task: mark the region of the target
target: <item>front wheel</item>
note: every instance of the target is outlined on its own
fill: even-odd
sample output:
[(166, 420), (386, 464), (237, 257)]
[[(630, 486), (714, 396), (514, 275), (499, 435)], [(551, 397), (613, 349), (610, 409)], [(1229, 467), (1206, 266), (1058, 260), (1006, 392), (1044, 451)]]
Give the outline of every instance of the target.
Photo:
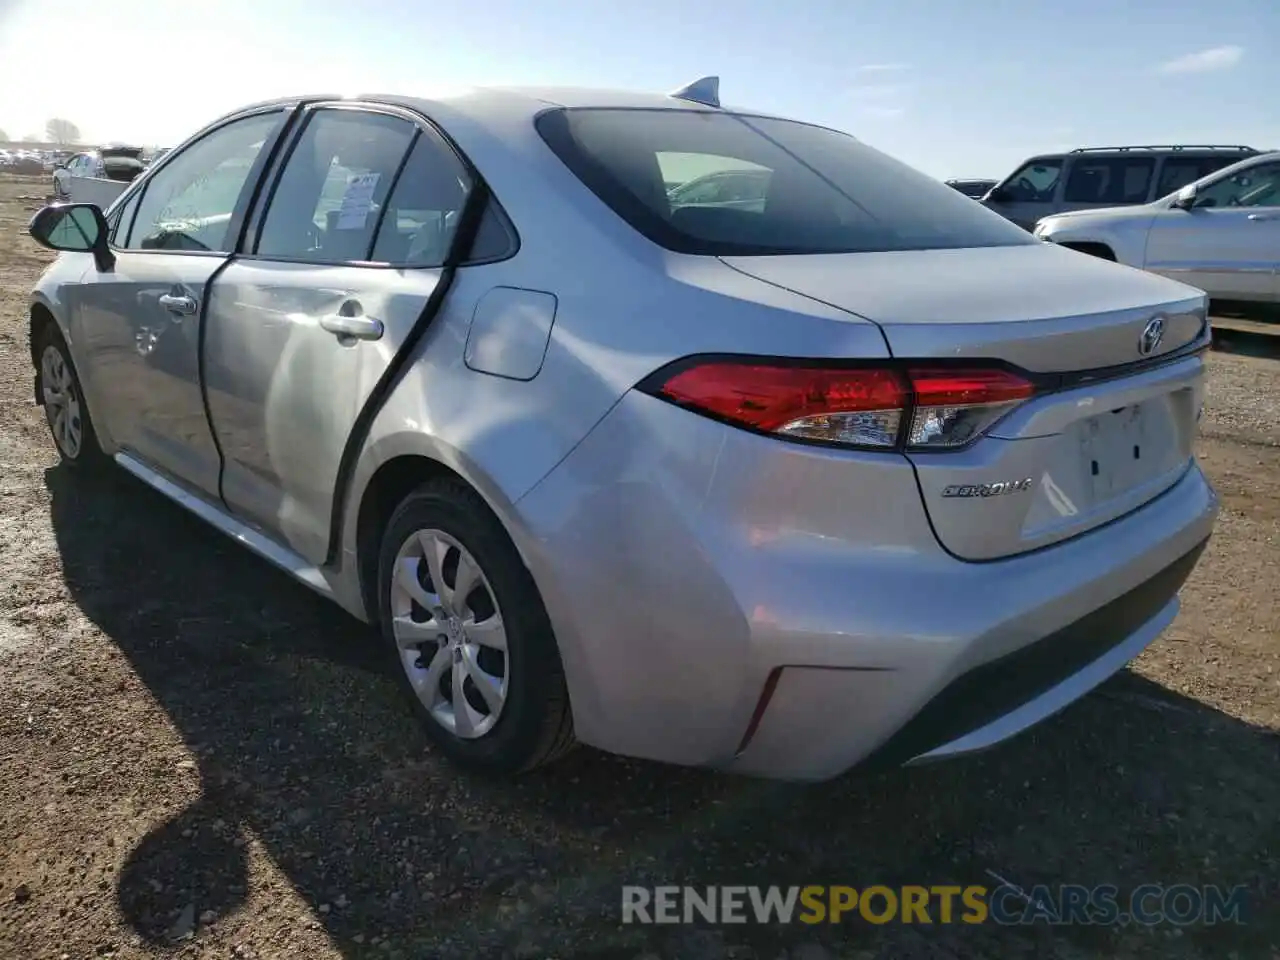
[(40, 337), (38, 348), (41, 400), (53, 440), (63, 463), (75, 469), (99, 469), (106, 461), (95, 432), (78, 376), (65, 341), (55, 327), (48, 325)]
[(378, 582), (380, 627), (397, 676), (434, 745), (460, 766), (481, 772), (511, 775), (551, 762), (572, 749), (574, 738), (566, 685), (554, 635), (534, 581), (502, 527), (483, 501), (460, 481), (430, 482), (408, 497), (396, 511), (385, 530), (380, 551)]

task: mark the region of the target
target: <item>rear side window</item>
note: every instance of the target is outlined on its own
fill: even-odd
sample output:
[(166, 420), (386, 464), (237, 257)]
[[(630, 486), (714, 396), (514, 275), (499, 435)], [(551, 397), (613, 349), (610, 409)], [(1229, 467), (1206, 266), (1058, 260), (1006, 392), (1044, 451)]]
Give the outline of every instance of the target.
[(551, 110), (538, 119), (538, 130), (551, 149), (587, 187), (639, 232), (669, 250), (706, 255), (762, 255), (886, 251), (1018, 245), (1037, 242), (1027, 232), (937, 181), (841, 133), (796, 122), (696, 110), (601, 109)]
[[(372, 253), (374, 261), (421, 267), (437, 267), (443, 264), (454, 242), (465, 202), (472, 189), (470, 176), (456, 154), (441, 140), (427, 132), (419, 136), (387, 201)], [(469, 263), (502, 259), (514, 251), (514, 236), (507, 220), (493, 197), (489, 196), (468, 256)]]
[(409, 122), (389, 115), (341, 109), (315, 112), (289, 158), (272, 196), (255, 252), (265, 257), (323, 262), (366, 261), (379, 223), (379, 215), (417, 130)]
[(1216, 171), (1239, 161), (1240, 157), (1236, 156), (1195, 158), (1173, 157), (1166, 159), (1161, 171), (1157, 192), (1157, 197), (1166, 197), (1187, 185), (1203, 178)]
[(1064, 202), (1115, 205), (1142, 203), (1146, 201), (1155, 165), (1154, 157), (1081, 158), (1074, 161), (1064, 193)]

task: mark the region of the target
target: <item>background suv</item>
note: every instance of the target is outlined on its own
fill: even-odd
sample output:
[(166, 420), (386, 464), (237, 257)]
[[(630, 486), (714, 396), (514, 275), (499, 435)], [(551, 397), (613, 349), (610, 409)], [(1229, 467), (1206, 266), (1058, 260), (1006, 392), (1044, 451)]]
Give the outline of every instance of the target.
[(1056, 213), (1086, 209), (1143, 204), (1167, 195), (1226, 166), (1261, 152), (1249, 146), (1182, 145), (1078, 148), (1067, 153), (1041, 155), (1027, 160), (988, 193), (982, 203), (1029, 231), (1039, 219)]
[(1280, 151), (1245, 160), (1200, 180), (1153, 203), (1139, 206), (1062, 214), (1042, 219), (1035, 228), (1036, 237), (1187, 282), (1208, 292), (1216, 307), (1252, 312), (1273, 309), (1280, 304)]

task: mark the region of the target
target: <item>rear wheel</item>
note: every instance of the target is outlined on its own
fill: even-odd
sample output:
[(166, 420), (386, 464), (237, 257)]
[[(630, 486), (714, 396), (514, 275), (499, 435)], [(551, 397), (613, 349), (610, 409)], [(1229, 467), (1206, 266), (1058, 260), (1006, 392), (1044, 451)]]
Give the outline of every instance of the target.
[(381, 632), (395, 663), (394, 670), (432, 742), (460, 766), (483, 772), (514, 775), (557, 759), (574, 745), (567, 690), (553, 632), (534, 582), (501, 525), (475, 493), (458, 481), (439, 481), (420, 488), (399, 506), (385, 530), (380, 553), (378, 584)]
[(100, 468), (107, 460), (99, 445), (77, 373), (64, 340), (55, 326), (49, 323), (40, 334), (38, 348), (41, 400), (53, 440), (63, 463), (72, 468), (88, 470)]

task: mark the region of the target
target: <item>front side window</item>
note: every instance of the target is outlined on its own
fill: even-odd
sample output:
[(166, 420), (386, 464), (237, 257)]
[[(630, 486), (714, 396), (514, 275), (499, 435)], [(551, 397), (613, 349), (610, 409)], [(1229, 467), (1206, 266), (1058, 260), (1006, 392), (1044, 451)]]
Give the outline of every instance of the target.
[(1041, 158), (1027, 163), (1010, 177), (1006, 181), (1000, 188), (1000, 200), (1004, 202), (1037, 203), (1049, 203), (1053, 200), (1062, 171), (1063, 162), (1061, 158)]
[(1141, 203), (1146, 200), (1155, 164), (1152, 157), (1104, 158), (1088, 158), (1080, 157), (1073, 165), (1064, 193), (1064, 201), (1071, 203), (1121, 205)]
[(328, 109), (315, 112), (292, 152), (271, 198), (256, 250), (259, 256), (320, 262), (367, 261), (387, 197), (416, 133), (414, 125), (394, 116), (343, 109)]
[(283, 118), (279, 111), (234, 120), (183, 149), (146, 183), (127, 242), (127, 249), (153, 250), (230, 252), (234, 239), (230, 234), (230, 223), (257, 159)]
[(1280, 163), (1267, 163), (1244, 169), (1199, 189), (1194, 205), (1198, 208), (1251, 207), (1260, 206), (1280, 206)]
[[(658, 244), (680, 252), (713, 255), (805, 254), (1018, 245), (1036, 242), (1029, 233), (936, 181), (844, 134), (796, 122), (696, 110), (599, 109), (549, 110), (536, 121), (544, 141), (582, 182), (634, 228)], [(726, 162), (759, 178), (758, 200), (750, 202), (683, 202), (679, 192), (695, 178), (726, 169)], [(677, 157), (685, 169), (678, 173), (672, 163)]]
[(139, 190), (134, 192), (112, 215), (110, 243), (115, 247), (128, 248), (129, 235), (141, 194)]

